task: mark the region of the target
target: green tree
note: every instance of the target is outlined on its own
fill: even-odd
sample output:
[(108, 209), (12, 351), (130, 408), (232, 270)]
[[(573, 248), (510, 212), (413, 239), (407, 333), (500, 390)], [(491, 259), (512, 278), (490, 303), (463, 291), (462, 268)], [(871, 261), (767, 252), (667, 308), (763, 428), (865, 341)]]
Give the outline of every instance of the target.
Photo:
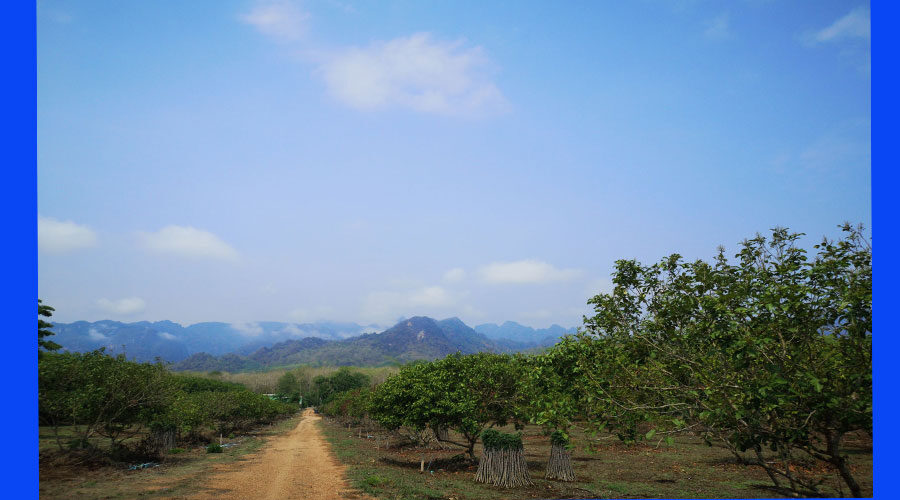
[(283, 374), (277, 381), (276, 392), (280, 396), (285, 397), (294, 402), (298, 401), (300, 397), (301, 391), (300, 383), (294, 373), (289, 371)]
[(327, 403), (337, 394), (349, 390), (371, 386), (371, 380), (369, 376), (363, 373), (354, 371), (347, 367), (343, 367), (330, 376), (318, 376), (313, 381), (316, 402), (311, 404), (319, 405)]
[(38, 313), (39, 315), (38, 330), (39, 360), (43, 355), (42, 348), (47, 351), (54, 351), (59, 350), (62, 346), (50, 340), (45, 340), (45, 337), (51, 336), (55, 334), (55, 333), (49, 329), (53, 327), (52, 323), (43, 320), (39, 317), (44, 317), (48, 318), (52, 316), (52, 312), (56, 310), (48, 305), (43, 305), (41, 299), (38, 299)]
[(157, 415), (163, 413), (171, 402), (177, 390), (177, 385), (161, 363), (152, 364), (127, 361), (123, 355), (112, 357), (99, 350), (87, 353), (46, 353), (38, 367), (39, 403), (39, 424), (51, 426), (57, 434), (60, 426), (76, 426), (80, 443), (87, 443), (88, 439), (96, 435), (108, 437), (113, 448), (125, 438), (138, 433), (143, 426), (155, 420)]
[(484, 430), (489, 427), (505, 425), (510, 422), (519, 424), (527, 419), (522, 394), (518, 384), (522, 376), (523, 365), (519, 357), (487, 353), (464, 355), (457, 353), (429, 363), (419, 363), (403, 367), (399, 374), (388, 378), (370, 397), (369, 415), (388, 429), (406, 427), (418, 432), (430, 427), (440, 436), (440, 429), (453, 429), (463, 437), (463, 441), (441, 440), (464, 448), (471, 458), (475, 460), (474, 447)]
[(551, 453), (544, 478), (568, 481), (576, 480), (571, 458), (569, 430), (573, 423), (583, 412), (583, 393), (577, 390), (572, 381), (581, 376), (578, 366), (575, 362), (578, 344), (571, 336), (567, 336), (543, 354), (527, 358), (527, 368), (523, 382), (524, 390), (528, 395), (528, 410), (532, 422), (542, 426), (546, 434), (551, 435)]
[[(744, 241), (734, 263), (729, 262), (721, 248), (715, 262), (684, 262), (677, 253), (650, 267), (626, 260), (616, 262), (613, 291), (590, 299), (596, 314), (586, 320), (576, 353), (576, 363), (582, 375), (574, 383), (591, 399), (587, 421), (597, 429), (611, 424), (625, 438), (641, 437), (635, 432), (637, 423), (648, 422), (650, 430), (642, 436), (670, 439), (672, 433), (689, 429), (725, 443), (736, 455), (750, 449), (777, 487), (783, 479), (794, 492), (817, 493), (816, 478), (802, 476), (791, 466), (801, 455), (832, 464), (854, 496), (862, 495), (840, 446), (847, 432), (872, 430), (871, 309), (871, 248), (860, 227), (843, 226), (844, 236), (837, 242), (825, 240), (814, 247), (819, 251), (812, 262), (796, 243), (802, 235), (775, 228), (770, 238), (760, 236)], [(777, 460), (763, 459), (764, 448), (777, 455)]]

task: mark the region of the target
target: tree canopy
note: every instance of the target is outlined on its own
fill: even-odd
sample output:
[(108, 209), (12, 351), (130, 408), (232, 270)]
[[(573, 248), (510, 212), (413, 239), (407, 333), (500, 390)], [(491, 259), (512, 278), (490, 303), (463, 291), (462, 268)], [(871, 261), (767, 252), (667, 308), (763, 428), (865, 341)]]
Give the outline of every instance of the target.
[[(643, 437), (664, 436), (687, 428), (723, 442), (736, 451), (753, 450), (777, 486), (784, 479), (794, 491), (815, 491), (816, 483), (795, 473), (789, 465), (798, 451), (835, 466), (855, 496), (861, 493), (840, 450), (841, 438), (850, 431), (872, 431), (871, 299), (871, 247), (860, 228), (846, 224), (840, 241), (823, 240), (813, 261), (796, 244), (802, 235), (777, 227), (769, 238), (758, 236), (743, 242), (732, 263), (721, 248), (714, 262), (684, 262), (677, 253), (649, 267), (632, 260), (617, 261), (612, 292), (597, 295), (588, 302), (595, 307), (595, 316), (586, 319), (574, 356), (580, 376), (572, 382), (591, 400), (586, 413), (590, 424), (596, 428), (612, 426), (625, 438), (638, 438), (637, 423), (646, 422), (651, 428)], [(764, 446), (780, 454), (781, 462), (769, 465), (759, 454)]]
[(522, 422), (527, 419), (518, 383), (522, 376), (523, 365), (519, 357), (488, 353), (465, 355), (457, 353), (432, 362), (407, 365), (398, 374), (388, 378), (370, 397), (369, 415), (390, 430), (404, 426), (415, 430), (432, 429), (454, 429), (464, 437), (465, 443), (445, 441), (465, 448), (470, 456), (474, 459), (474, 446), (485, 428), (496, 425), (503, 426), (510, 422)]

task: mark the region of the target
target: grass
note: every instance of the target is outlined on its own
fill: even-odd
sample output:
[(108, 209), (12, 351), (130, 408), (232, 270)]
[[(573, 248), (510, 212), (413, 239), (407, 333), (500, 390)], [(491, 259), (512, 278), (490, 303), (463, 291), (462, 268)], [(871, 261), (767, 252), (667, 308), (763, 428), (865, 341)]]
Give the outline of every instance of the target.
[[(550, 451), (550, 442), (535, 425), (526, 427), (523, 434), (526, 459), (534, 486), (507, 490), (474, 482), (477, 464), (453, 457), (461, 453), (460, 449), (397, 447), (399, 440), (395, 438), (392, 446), (385, 449), (381, 440), (388, 437), (383, 433), (379, 435), (380, 449), (376, 449), (376, 440), (364, 437), (377, 434), (369, 430), (360, 436), (359, 430), (331, 421), (322, 421), (322, 429), (331, 444), (337, 459), (346, 465), (351, 485), (359, 491), (380, 499), (452, 499), (457, 500), (555, 498), (781, 498), (791, 496), (788, 492), (775, 490), (764, 471), (760, 467), (740, 465), (726, 449), (717, 446), (707, 447), (698, 437), (686, 436), (677, 438), (674, 446), (641, 444), (627, 445), (610, 435), (593, 440), (577, 432), (573, 435), (575, 443), (590, 443), (590, 451), (580, 447), (573, 450), (573, 464), (577, 481), (567, 483), (542, 479)], [(858, 480), (863, 486), (864, 494), (872, 495), (872, 451), (870, 438), (849, 442), (848, 449)], [(841, 492), (837, 474), (826, 474), (823, 489), (833, 496), (850, 495), (845, 486)], [(432, 466), (423, 473), (418, 470), (422, 459)], [(480, 444), (476, 449), (476, 455), (481, 456)]]
[[(223, 442), (233, 442), (238, 444), (223, 449), (223, 453), (206, 453), (206, 444), (198, 444), (190, 447), (183, 445), (180, 452), (168, 452), (159, 460), (159, 466), (135, 470), (128, 470), (129, 464), (93, 465), (75, 465), (53, 459), (57, 447), (50, 429), (41, 428), (39, 434), (40, 449), (45, 451), (41, 456), (39, 494), (42, 499), (84, 499), (107, 498), (114, 499), (183, 497), (197, 492), (213, 471), (214, 466), (243, 460), (245, 455), (258, 451), (271, 436), (283, 433), (296, 426), (302, 417), (299, 414), (232, 439), (225, 438)], [(64, 435), (72, 434), (72, 430), (63, 428)]]

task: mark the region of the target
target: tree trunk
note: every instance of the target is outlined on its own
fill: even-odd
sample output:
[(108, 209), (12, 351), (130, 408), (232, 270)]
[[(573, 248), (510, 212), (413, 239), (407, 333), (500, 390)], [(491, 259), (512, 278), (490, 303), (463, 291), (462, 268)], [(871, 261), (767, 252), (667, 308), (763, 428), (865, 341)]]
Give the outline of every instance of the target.
[(765, 462), (760, 450), (754, 448), (755, 453), (759, 464), (765, 471), (769, 477), (773, 481), (775, 488), (781, 488), (780, 482), (775, 475), (769, 466)]
[(528, 472), (527, 465), (524, 457), (523, 448), (503, 448), (485, 449), (484, 453), (475, 477), (477, 482), (487, 483), (497, 486), (507, 488), (533, 485)]
[(837, 467), (842, 478), (850, 489), (854, 497), (862, 497), (861, 488), (852, 475), (849, 466), (845, 457), (840, 454), (840, 443), (842, 435), (835, 431), (831, 431), (826, 434), (827, 442), (827, 451), (831, 459), (831, 463)]
[(528, 470), (520, 435), (503, 434), (489, 429), (483, 435), (484, 452), (475, 477), (476, 481), (506, 488), (533, 485)]
[(173, 429), (160, 429), (151, 431), (150, 438), (150, 442), (152, 449), (158, 452), (162, 452), (176, 448), (176, 429), (172, 428)]
[(545, 479), (554, 479), (564, 481), (575, 481), (575, 475), (572, 463), (570, 451), (566, 447), (564, 443), (554, 441), (551, 445), (551, 452), (547, 467)]
[(449, 432), (447, 428), (442, 426), (432, 427), (433, 432), (436, 439), (440, 442), (449, 440)]

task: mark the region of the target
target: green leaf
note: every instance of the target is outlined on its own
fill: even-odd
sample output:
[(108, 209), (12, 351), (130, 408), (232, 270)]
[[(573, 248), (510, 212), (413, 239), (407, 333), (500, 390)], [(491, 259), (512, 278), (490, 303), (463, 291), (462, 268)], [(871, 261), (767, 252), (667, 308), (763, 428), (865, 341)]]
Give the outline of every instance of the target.
[(656, 431), (656, 429), (652, 429), (646, 433), (645, 438), (649, 440), (650, 439), (655, 435)]

